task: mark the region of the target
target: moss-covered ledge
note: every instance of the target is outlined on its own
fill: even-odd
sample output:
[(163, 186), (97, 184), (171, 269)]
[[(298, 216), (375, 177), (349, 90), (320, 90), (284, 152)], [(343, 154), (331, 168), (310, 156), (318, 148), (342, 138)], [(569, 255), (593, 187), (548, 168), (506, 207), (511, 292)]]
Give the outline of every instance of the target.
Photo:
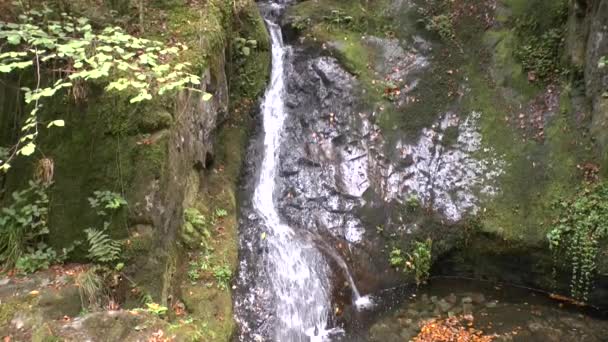
[[(210, 101), (202, 101), (201, 94), (185, 91), (173, 97), (166, 96), (133, 107), (126, 97), (102, 92), (103, 83), (86, 88), (86, 101), (76, 102), (69, 98), (59, 99), (47, 108), (45, 115), (61, 114), (67, 126), (41, 137), (41, 144), (45, 157), (52, 158), (55, 164), (54, 183), (51, 189), (50, 242), (54, 247), (63, 247), (84, 238), (83, 229), (101, 224), (89, 206), (87, 199), (95, 190), (111, 190), (124, 195), (130, 206), (114, 217), (111, 231), (114, 238), (124, 240), (125, 278), (121, 288), (121, 308), (143, 307), (142, 299), (155, 301), (169, 307), (171, 324), (163, 326), (180, 340), (229, 340), (234, 326), (230, 287), (218, 289), (213, 272), (203, 275), (197, 285), (186, 277), (190, 261), (202, 251), (197, 247), (186, 249), (181, 238), (184, 210), (195, 207), (210, 217), (218, 208), (226, 212), (212, 227), (212, 247), (217, 261), (234, 273), (237, 262), (237, 206), (235, 196), (243, 152), (253, 120), (258, 98), (264, 91), (269, 72), (270, 54), (267, 33), (255, 2), (251, 0), (213, 0), (202, 2), (179, 0), (151, 2), (145, 12), (143, 29), (138, 21), (127, 18), (136, 10), (110, 1), (102, 3), (83, 0), (71, 4), (71, 11), (93, 16), (102, 24), (124, 24), (135, 33), (164, 41), (179, 41), (191, 48), (181, 58), (193, 65), (192, 70), (203, 77), (201, 89), (214, 95)], [(24, 162), (15, 166), (16, 173), (8, 176), (5, 190), (8, 194), (27, 180), (33, 165)], [(13, 121), (12, 88), (2, 87), (2, 131), (11, 130), (8, 123)], [(259, 42), (247, 58), (237, 57), (232, 46), (235, 37), (244, 37)], [(76, 253), (76, 261), (84, 256), (87, 251), (81, 250)], [(119, 10), (117, 18), (109, 15), (111, 9)]]

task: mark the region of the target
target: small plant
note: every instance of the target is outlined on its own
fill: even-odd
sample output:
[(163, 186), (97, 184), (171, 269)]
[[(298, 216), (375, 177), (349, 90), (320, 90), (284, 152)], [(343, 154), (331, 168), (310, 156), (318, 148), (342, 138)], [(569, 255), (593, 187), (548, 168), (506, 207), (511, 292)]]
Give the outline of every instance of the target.
[(416, 284), (419, 285), (424, 284), (430, 275), (430, 271), (432, 259), (432, 239), (428, 239), (423, 242), (415, 242), (413, 250), (411, 254), (408, 254), (408, 259), (405, 263), (406, 268), (415, 274)]
[[(87, 240), (89, 246), (88, 251), (88, 256), (93, 262), (105, 264), (116, 261), (120, 258), (121, 250), (121, 243), (111, 238), (107, 232), (111, 221), (104, 221), (102, 229), (91, 228), (85, 229)], [(110, 212), (114, 212), (127, 205), (127, 202), (120, 194), (106, 190), (104, 191), (95, 191), (92, 197), (87, 198), (91, 207), (96, 210), (97, 214), (101, 217), (111, 217)]]
[(214, 218), (211, 223), (207, 219), (197, 208), (188, 208), (184, 210), (184, 220), (182, 228), (182, 239), (190, 248), (202, 247), (206, 250), (211, 250), (210, 244), (211, 236), (208, 226), (214, 223)]
[(99, 272), (103, 270), (99, 267), (95, 266), (77, 274), (75, 278), (75, 283), (78, 288), (82, 306), (82, 310), (87, 311), (101, 308), (105, 299), (104, 284), (104, 277)]
[(389, 262), (392, 267), (394, 267), (398, 268), (403, 266), (405, 262), (405, 259), (402, 253), (401, 249), (394, 247), (391, 251), (389, 255)]
[(154, 315), (159, 316), (163, 316), (167, 313), (168, 309), (168, 308), (159, 304), (153, 302), (151, 303), (146, 303), (146, 311)]
[(421, 204), (420, 199), (415, 195), (411, 195), (407, 198), (406, 203), (406, 207), (411, 210), (414, 210), (420, 208)]
[(291, 23), (292, 28), (298, 31), (303, 31), (305, 30), (312, 25), (312, 21), (311, 18), (295, 17)]
[(353, 17), (340, 10), (332, 10), (329, 16), (325, 16), (324, 15), (323, 20), (332, 25), (339, 27), (337, 28), (341, 28), (350, 24), (353, 22)]
[(543, 33), (540, 37), (528, 37), (523, 45), (519, 46), (515, 52), (515, 56), (521, 63), (524, 69), (529, 72), (533, 72), (539, 79), (546, 79), (560, 74), (563, 68), (560, 61), (560, 53), (562, 42), (563, 31), (560, 27), (559, 29), (552, 29)]
[(538, 80), (545, 81), (554, 80), (569, 71), (566, 65), (562, 62), (561, 53), (565, 41), (564, 37), (566, 30), (569, 8), (567, 1), (561, 1), (548, 2), (542, 5), (527, 3), (529, 13), (514, 20), (514, 29), (517, 39), (517, 44), (513, 55), (521, 64), (524, 70), (528, 72), (530, 81)]
[(91, 260), (97, 263), (108, 263), (116, 261), (120, 258), (121, 248), (120, 242), (112, 239), (109, 236), (106, 232), (107, 224), (106, 224), (103, 230), (97, 230), (93, 228), (86, 229), (87, 239), (89, 245), (88, 256)]
[(223, 290), (227, 289), (229, 285), (232, 278), (232, 272), (228, 266), (226, 265), (223, 265), (219, 266), (215, 266), (213, 269), (213, 274), (218, 284), (218, 288), (222, 289)]
[(456, 38), (454, 29), (451, 17), (442, 13), (441, 15), (433, 16), (427, 23), (427, 30), (435, 32), (445, 41), (452, 41)]
[(204, 227), (207, 225), (207, 221), (206, 217), (202, 214), (201, 214), (199, 210), (195, 208), (187, 208), (184, 212), (184, 217), (185, 223), (187, 223), (198, 228), (199, 227)]
[(403, 267), (403, 270), (407, 272), (413, 272), (415, 277), (416, 283), (418, 285), (424, 284), (430, 275), (430, 270), (432, 259), (432, 239), (428, 239), (423, 242), (415, 242), (411, 253), (403, 254), (402, 250), (396, 247), (392, 249), (389, 255), (389, 262), (392, 267), (398, 268)]
[[(48, 205), (48, 197), (46, 192), (47, 188), (36, 182), (29, 182), (29, 186), (25, 190), (17, 191), (12, 193), (12, 203), (7, 207), (0, 209), (0, 262), (6, 267), (12, 267), (28, 250), (36, 247), (44, 238), (50, 232), (47, 225)], [(24, 261), (21, 262), (23, 267)]]
[(247, 39), (240, 37), (236, 37), (238, 38), (235, 38), (233, 43), (234, 49), (239, 57), (241, 58), (245, 58), (250, 56), (252, 50), (253, 50), (257, 49), (258, 45), (258, 44), (257, 40)]
[(195, 282), (199, 280), (200, 278), (200, 271), (196, 262), (190, 262), (189, 265), (189, 269), (187, 275), (191, 282)]
[(21, 274), (29, 274), (40, 270), (49, 268), (52, 264), (64, 262), (70, 252), (74, 249), (74, 244), (69, 248), (64, 248), (61, 254), (59, 254), (52, 248), (48, 246), (43, 242), (41, 242), (34, 248), (28, 247), (28, 253), (22, 255), (16, 262), (15, 267)]
[(229, 214), (228, 213), (225, 209), (220, 208), (215, 210), (215, 217), (220, 218), (220, 219), (225, 217)]
[(608, 185), (604, 183), (597, 185), (592, 185), (582, 190), (573, 199), (558, 201), (552, 206), (559, 214), (547, 236), (549, 246), (554, 253), (555, 264), (559, 265), (565, 262), (570, 266), (571, 281), (570, 286), (571, 294), (576, 300), (587, 301), (596, 271), (600, 241), (608, 236)]
[(386, 81), (383, 85), (383, 98), (384, 98), (389, 101), (393, 102), (398, 100), (401, 93), (401, 91), (400, 87), (396, 84), (390, 81)]
[(107, 191), (95, 191), (93, 197), (88, 198), (91, 208), (99, 210), (96, 212), (101, 216), (106, 216), (108, 210), (113, 211), (127, 205), (126, 201), (120, 194), (105, 190)]

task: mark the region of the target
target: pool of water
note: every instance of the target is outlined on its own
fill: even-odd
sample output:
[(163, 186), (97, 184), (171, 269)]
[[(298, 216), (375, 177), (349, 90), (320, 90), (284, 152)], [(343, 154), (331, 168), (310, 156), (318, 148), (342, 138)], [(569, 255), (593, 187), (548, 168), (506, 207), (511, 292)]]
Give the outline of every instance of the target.
[[(514, 341), (537, 342), (570, 341), (592, 342), (608, 341), (608, 316), (605, 312), (589, 307), (582, 307), (550, 298), (549, 294), (528, 289), (486, 282), (452, 278), (434, 278), (427, 285), (419, 288), (411, 287), (393, 289), (371, 297), (376, 304), (374, 308), (366, 310), (345, 310), (340, 318), (348, 333), (339, 340), (346, 341), (380, 341), (384, 342), (401, 341), (413, 341), (419, 334), (423, 325), (431, 320), (438, 322), (452, 317), (452, 321), (461, 322), (463, 330), (475, 331), (491, 341)], [(441, 341), (436, 339), (430, 340), (421, 339), (415, 341)]]

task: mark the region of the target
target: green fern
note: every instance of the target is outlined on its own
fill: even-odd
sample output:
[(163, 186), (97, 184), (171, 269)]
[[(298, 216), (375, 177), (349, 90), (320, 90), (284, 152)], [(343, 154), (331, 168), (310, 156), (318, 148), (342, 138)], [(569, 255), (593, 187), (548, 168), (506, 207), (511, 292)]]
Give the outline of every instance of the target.
[(121, 251), (121, 247), (120, 242), (112, 239), (103, 231), (97, 230), (93, 228), (90, 228), (85, 230), (85, 231), (89, 245), (89, 256), (94, 262), (103, 263), (107, 263), (115, 261), (119, 259)]

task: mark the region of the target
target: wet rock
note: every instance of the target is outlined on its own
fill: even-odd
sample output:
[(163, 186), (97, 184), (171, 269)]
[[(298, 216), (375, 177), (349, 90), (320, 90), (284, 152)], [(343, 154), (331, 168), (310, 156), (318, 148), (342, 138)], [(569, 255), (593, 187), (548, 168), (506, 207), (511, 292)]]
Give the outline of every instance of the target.
[(450, 304), (455, 305), (457, 303), (458, 299), (458, 297), (453, 293), (452, 293), (444, 299)]
[(551, 342), (558, 342), (562, 341), (563, 333), (558, 329), (549, 326), (545, 326), (545, 325), (539, 322), (530, 322), (528, 325), (528, 329), (532, 332), (534, 336), (536, 336), (544, 341)]
[(408, 317), (413, 319), (418, 317), (419, 316), (419, 312), (415, 310), (411, 309), (408, 309), (407, 311), (407, 315)]
[(485, 304), (486, 307), (489, 308), (493, 308), (497, 307), (498, 303), (498, 301), (494, 300), (492, 301), (490, 301)]
[(47, 319), (57, 320), (65, 316), (74, 317), (80, 313), (82, 307), (80, 295), (78, 289), (74, 286), (68, 286), (58, 290), (50, 289), (41, 293), (38, 304)]
[(473, 310), (473, 304), (469, 303), (463, 303), (462, 306), (462, 313), (466, 315), (471, 314), (472, 314)]
[(420, 297), (420, 300), (421, 302), (426, 304), (431, 303), (431, 302), (428, 295), (426, 293), (424, 294)]
[(475, 293), (471, 295), (472, 301), (473, 304), (478, 305), (483, 304), (485, 301), (486, 300), (484, 295), (481, 293)]
[(446, 313), (454, 306), (448, 302), (444, 299), (442, 299), (437, 302), (437, 306), (441, 311), (442, 313)]

